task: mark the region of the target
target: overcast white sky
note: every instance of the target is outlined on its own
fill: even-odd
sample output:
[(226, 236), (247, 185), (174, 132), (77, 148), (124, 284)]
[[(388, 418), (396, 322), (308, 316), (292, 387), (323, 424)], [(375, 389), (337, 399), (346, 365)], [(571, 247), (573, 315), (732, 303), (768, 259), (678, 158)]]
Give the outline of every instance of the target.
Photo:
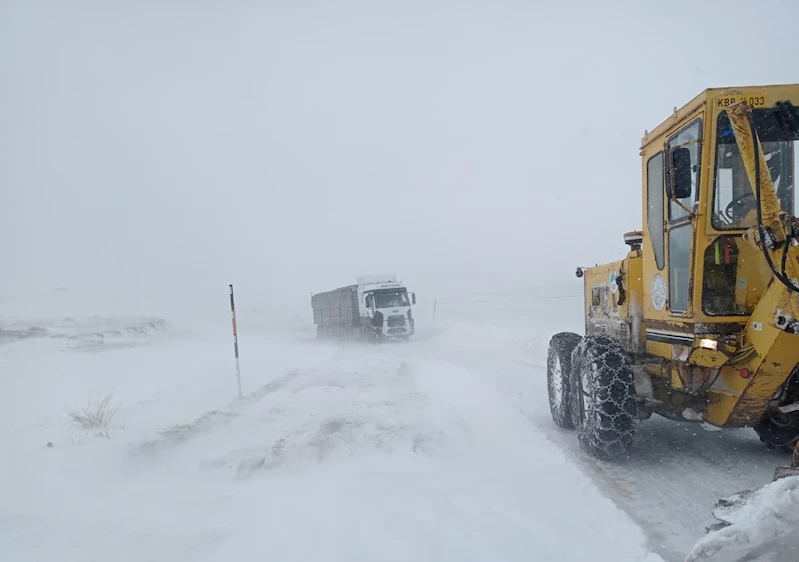
[(799, 82), (799, 2), (788, 0), (544, 2), (220, 1), (0, 1), (0, 219), (4, 292), (23, 287), (98, 287), (120, 293), (149, 290), (160, 282), (184, 295), (225, 289), (230, 281), (264, 299), (306, 300), (309, 293), (351, 283), (360, 274), (395, 272), (421, 294), (442, 297), (455, 285), (511, 287), (572, 278), (575, 265), (615, 260), (625, 253), (621, 234), (641, 226), (640, 136), (706, 87)]

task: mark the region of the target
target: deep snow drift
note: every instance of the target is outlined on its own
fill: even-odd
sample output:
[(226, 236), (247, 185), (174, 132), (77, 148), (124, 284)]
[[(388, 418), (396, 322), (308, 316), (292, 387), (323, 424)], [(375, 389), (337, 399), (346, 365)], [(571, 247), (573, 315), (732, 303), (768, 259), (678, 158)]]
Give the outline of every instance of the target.
[[(424, 340), (396, 346), (336, 346), (308, 340), (251, 334), (242, 337), (242, 372), (246, 397), (237, 400), (229, 336), (220, 332), (201, 337), (171, 332), (168, 322), (130, 331), (142, 322), (115, 318), (102, 333), (103, 345), (74, 345), (97, 338), (97, 320), (90, 329), (76, 321), (71, 340), (63, 322), (42, 326), (60, 337), (5, 338), (0, 346), (2, 411), (0, 425), (8, 461), (0, 466), (0, 517), (4, 521), (0, 542), (4, 558), (17, 561), (178, 560), (436, 560), (659, 561), (647, 551), (643, 532), (520, 412), (483, 372), (432, 357)], [(69, 423), (68, 411), (109, 393), (116, 412), (103, 437)], [(111, 345), (116, 337), (126, 345)]]
[(752, 492), (729, 497), (730, 505), (717, 509), (717, 516), (730, 525), (706, 535), (695, 545), (686, 562), (702, 562), (707, 560), (715, 562), (745, 562), (749, 561), (778, 562), (793, 562), (799, 559), (799, 490), (799, 477), (794, 476), (778, 480)]

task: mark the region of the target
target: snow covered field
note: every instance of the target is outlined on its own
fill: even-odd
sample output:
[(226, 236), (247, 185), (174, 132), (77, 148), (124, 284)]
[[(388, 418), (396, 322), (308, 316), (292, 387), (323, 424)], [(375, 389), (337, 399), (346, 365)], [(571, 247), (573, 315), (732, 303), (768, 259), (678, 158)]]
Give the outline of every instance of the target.
[[(549, 418), (544, 373), (547, 333), (505, 322), (502, 326), (456, 323), (434, 332), (424, 328), (414, 342), (378, 347), (317, 343), (311, 331), (276, 333), (242, 329), (242, 375), (245, 397), (237, 399), (230, 336), (224, 330), (188, 331), (161, 320), (129, 316), (60, 317), (27, 324), (19, 317), (4, 325), (0, 349), (2, 409), (0, 429), (8, 460), (0, 466), (0, 553), (14, 561), (179, 560), (447, 560), (638, 561), (682, 560), (710, 523), (713, 501), (740, 489), (766, 484), (779, 459), (770, 456), (748, 432), (710, 433), (700, 428), (654, 419), (642, 424), (632, 458), (619, 466), (595, 462), (581, 455), (574, 436), (555, 427)], [(70, 421), (70, 411), (110, 394), (116, 412), (105, 430), (85, 430)]]

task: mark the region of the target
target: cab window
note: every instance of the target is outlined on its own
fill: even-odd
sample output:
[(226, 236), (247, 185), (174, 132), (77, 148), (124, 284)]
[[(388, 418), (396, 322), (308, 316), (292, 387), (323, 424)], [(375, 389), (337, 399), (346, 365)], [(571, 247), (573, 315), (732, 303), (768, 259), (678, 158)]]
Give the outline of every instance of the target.
[(663, 151), (650, 158), (647, 164), (647, 218), (649, 237), (652, 242), (656, 264), (659, 271), (664, 268), (664, 182), (664, 172), (663, 168), (664, 160)]
[[(712, 225), (718, 230), (742, 230), (756, 226), (756, 197), (750, 182), (726, 110), (717, 117), (715, 177), (712, 210)], [(782, 209), (797, 216), (795, 189), (796, 165), (799, 142), (799, 134), (782, 126), (778, 110), (774, 108), (752, 110), (757, 132), (775, 190)]]
[[(669, 152), (677, 148), (687, 148), (690, 154), (691, 176), (691, 194), (687, 197), (676, 200), (669, 200), (669, 222), (676, 222), (690, 216), (686, 209), (695, 212), (698, 198), (698, 193), (701, 145), (701, 120), (696, 120), (671, 138), (668, 143)], [(668, 190), (672, 180), (670, 170), (666, 170), (666, 186)]]

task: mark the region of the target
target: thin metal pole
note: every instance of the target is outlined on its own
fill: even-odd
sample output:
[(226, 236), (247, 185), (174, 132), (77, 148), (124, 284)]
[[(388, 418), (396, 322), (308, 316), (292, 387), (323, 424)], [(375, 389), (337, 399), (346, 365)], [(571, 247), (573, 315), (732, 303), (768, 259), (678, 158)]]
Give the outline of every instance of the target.
[(434, 330), (435, 328), (436, 320), (436, 316), (437, 302), (438, 301), (434, 300), (433, 313), (432, 326)]
[(238, 391), (238, 396), (242, 398), (242, 391), (239, 360), (239, 352), (237, 336), (237, 329), (233, 285), (230, 283), (230, 300), (232, 319), (232, 323), (234, 343), (234, 350), (236, 362), (236, 367)]

